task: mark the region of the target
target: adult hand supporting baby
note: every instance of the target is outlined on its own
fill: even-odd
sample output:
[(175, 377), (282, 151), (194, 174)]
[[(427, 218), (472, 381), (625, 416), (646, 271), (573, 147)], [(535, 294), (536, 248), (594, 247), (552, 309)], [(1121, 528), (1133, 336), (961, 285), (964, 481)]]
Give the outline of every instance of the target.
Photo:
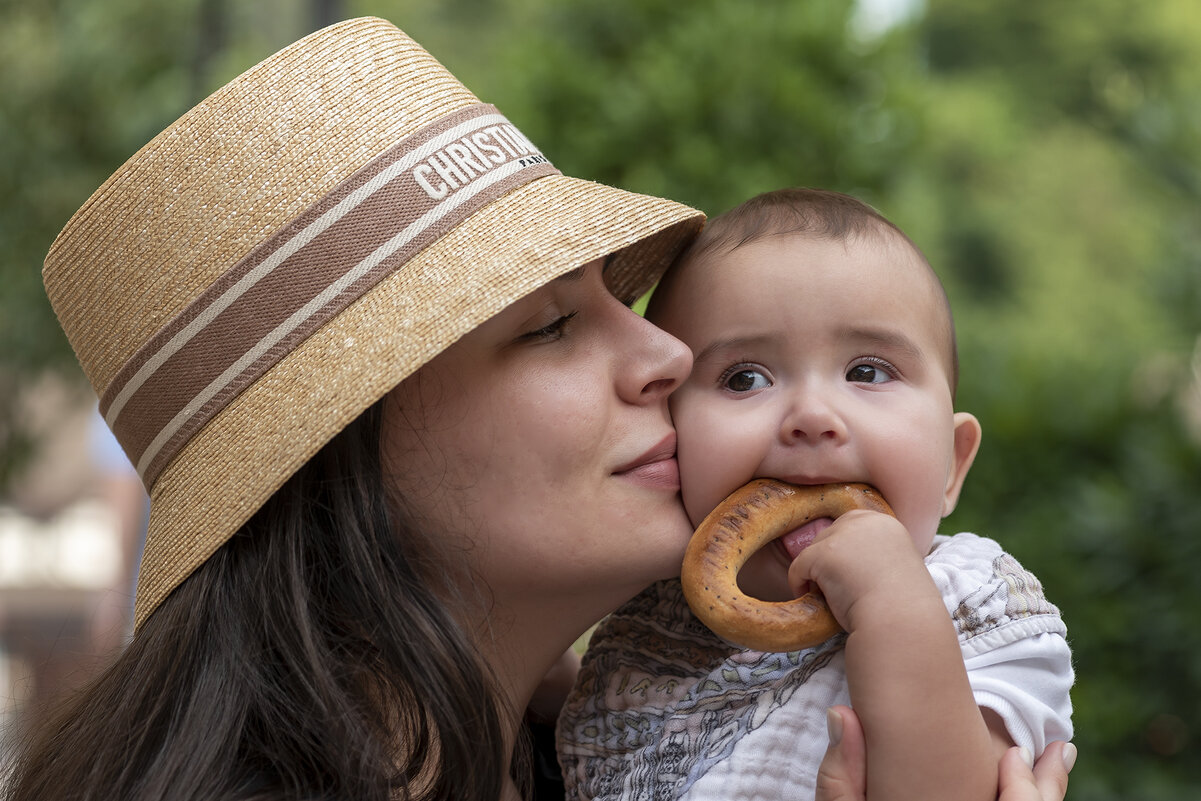
[(858, 717), (849, 707), (839, 705), (827, 710), (827, 724), (829, 732), (830, 745), (820, 765), (817, 777), (815, 801), (866, 801), (866, 743)]
[[(862, 728), (855, 712), (846, 706), (834, 706), (827, 712), (831, 743), (821, 764), (817, 779), (815, 801), (866, 801), (866, 747)], [(1069, 773), (1076, 760), (1076, 747), (1068, 743), (1054, 742), (1049, 745), (1032, 769), (1027, 765), (1018, 748), (1011, 748), (1002, 760), (999, 770), (999, 801), (1063, 801), (1066, 794)]]

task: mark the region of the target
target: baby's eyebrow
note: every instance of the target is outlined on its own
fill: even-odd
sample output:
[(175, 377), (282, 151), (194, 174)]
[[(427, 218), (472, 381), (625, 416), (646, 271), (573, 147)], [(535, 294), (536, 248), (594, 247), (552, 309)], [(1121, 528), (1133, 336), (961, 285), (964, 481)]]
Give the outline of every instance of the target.
[(843, 333), (843, 337), (851, 341), (884, 348), (894, 351), (898, 351), (916, 360), (925, 360), (925, 354), (915, 341), (903, 333), (892, 329), (866, 328), (850, 328)]
[(725, 351), (750, 349), (762, 345), (771, 339), (766, 336), (747, 336), (745, 337), (733, 337), (714, 341), (696, 353), (694, 357), (694, 362), (702, 362), (709, 358), (716, 353)]

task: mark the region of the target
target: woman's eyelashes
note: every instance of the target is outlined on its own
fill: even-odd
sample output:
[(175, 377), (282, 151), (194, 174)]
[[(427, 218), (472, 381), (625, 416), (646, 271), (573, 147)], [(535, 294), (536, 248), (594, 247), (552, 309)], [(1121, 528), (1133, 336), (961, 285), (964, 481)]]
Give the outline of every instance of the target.
[(562, 337), (565, 333), (571, 320), (577, 315), (576, 310), (566, 314), (560, 315), (549, 324), (523, 334), (518, 338), (522, 341), (553, 341)]

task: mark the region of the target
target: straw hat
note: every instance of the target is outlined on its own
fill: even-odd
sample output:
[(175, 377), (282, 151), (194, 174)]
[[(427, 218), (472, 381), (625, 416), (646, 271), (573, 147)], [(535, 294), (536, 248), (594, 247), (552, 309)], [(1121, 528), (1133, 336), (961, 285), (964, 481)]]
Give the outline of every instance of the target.
[(365, 17), (316, 32), (251, 68), (192, 109), (133, 156), (73, 216), (49, 250), (43, 275), (48, 296), (112, 427), (150, 492), (151, 512), (134, 613), (138, 627), (172, 590), (231, 536), (289, 476), (357, 415), (458, 338), (517, 299), (567, 271), (618, 250), (607, 272), (614, 291), (630, 297), (647, 290), (702, 223), (701, 213), (681, 205), (563, 176), (495, 108), (482, 104), (425, 50), (388, 22)]

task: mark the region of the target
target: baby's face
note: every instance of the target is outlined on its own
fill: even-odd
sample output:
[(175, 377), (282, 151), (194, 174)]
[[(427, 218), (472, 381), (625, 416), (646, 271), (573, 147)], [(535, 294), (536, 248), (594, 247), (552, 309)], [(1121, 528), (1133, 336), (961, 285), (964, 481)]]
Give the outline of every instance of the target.
[[(947, 315), (924, 262), (901, 238), (883, 234), (838, 241), (795, 235), (766, 237), (729, 251), (719, 250), (703, 255), (670, 281), (665, 297), (656, 300), (654, 321), (691, 347), (697, 359), (689, 380), (672, 396), (684, 504), (695, 525), (730, 492), (755, 477), (772, 477), (802, 485), (859, 481), (879, 488), (924, 554), (930, 547), (941, 517), (952, 510), (979, 440), (979, 424), (969, 415), (953, 413)], [(753, 556), (739, 577), (745, 592), (770, 601), (791, 598), (785, 574), (792, 557), (779, 539)]]

